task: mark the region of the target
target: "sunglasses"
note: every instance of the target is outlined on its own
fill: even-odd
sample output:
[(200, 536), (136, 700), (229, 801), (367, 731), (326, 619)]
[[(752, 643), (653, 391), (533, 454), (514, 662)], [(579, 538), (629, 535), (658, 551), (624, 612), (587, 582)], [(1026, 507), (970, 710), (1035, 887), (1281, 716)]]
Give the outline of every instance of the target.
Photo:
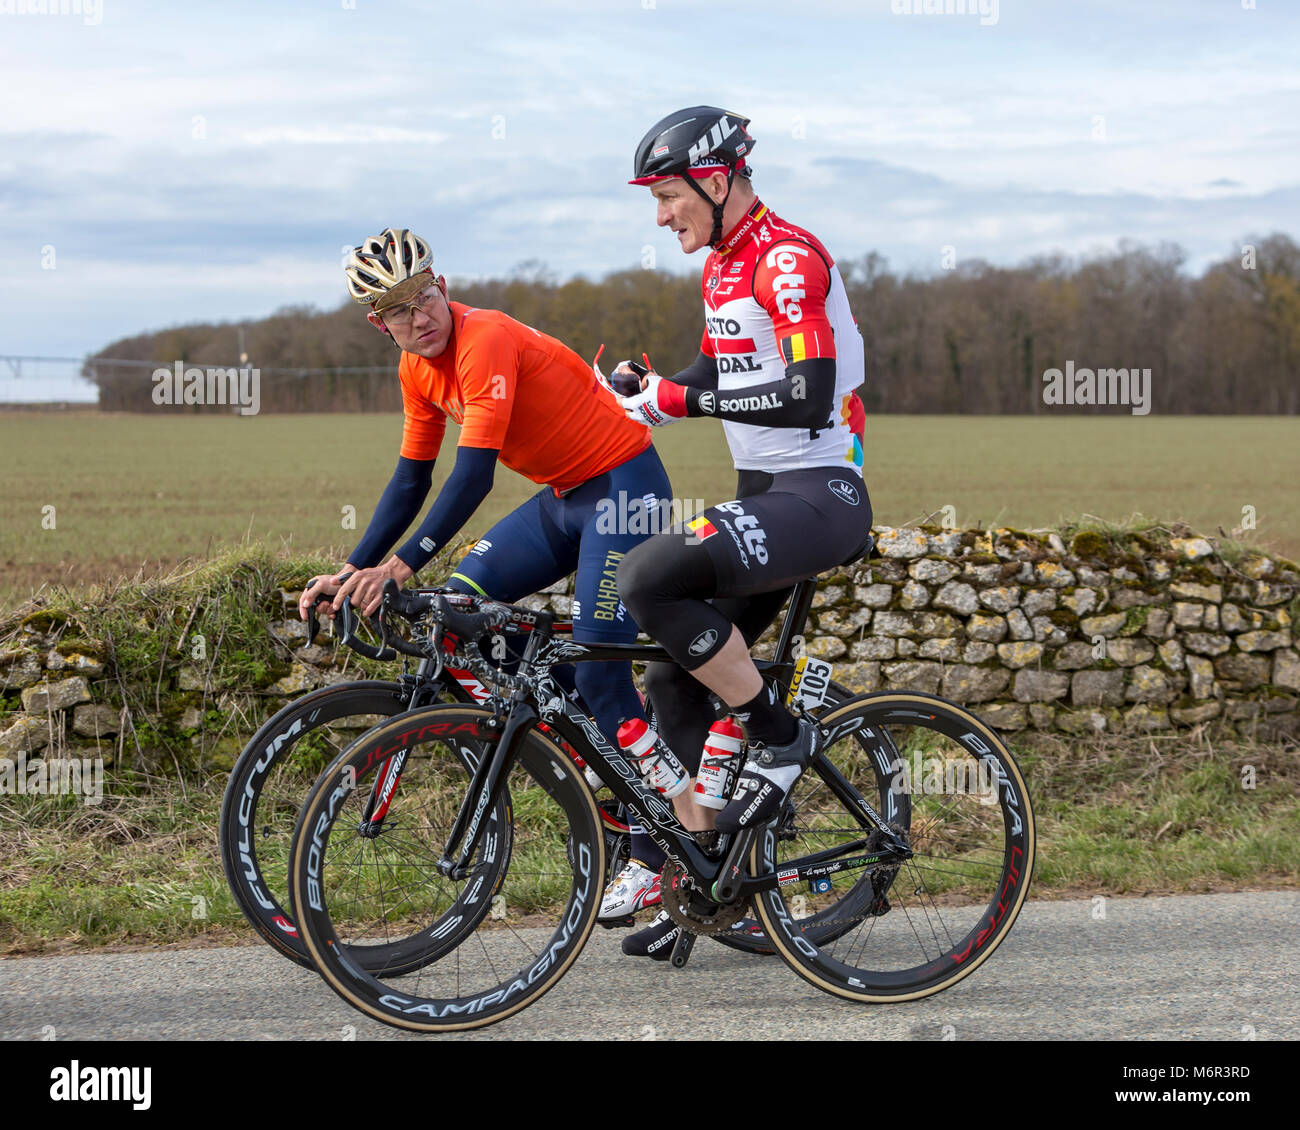
[(387, 309), (377, 312), (388, 327), (392, 329), (405, 329), (411, 325), (417, 308), (427, 314), (431, 314), (442, 294), (441, 286), (434, 284), (412, 299), (402, 301)]

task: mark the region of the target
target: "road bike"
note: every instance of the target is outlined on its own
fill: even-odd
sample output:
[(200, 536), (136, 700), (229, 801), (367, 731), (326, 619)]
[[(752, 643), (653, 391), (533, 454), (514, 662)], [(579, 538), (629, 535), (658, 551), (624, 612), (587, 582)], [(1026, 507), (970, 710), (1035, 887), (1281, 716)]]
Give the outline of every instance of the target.
[[(867, 1003), (914, 999), (947, 989), (977, 969), (1006, 937), (1029, 890), (1036, 842), (1030, 797), (1021, 772), (999, 737), (968, 710), (934, 695), (884, 691), (851, 698), (816, 716), (822, 745), (773, 823), (713, 842), (697, 841), (578, 705), (558, 691), (550, 670), (557, 663), (667, 658), (656, 646), (584, 644), (557, 637), (551, 614), (476, 599), (401, 592), (393, 585), (383, 599), (414, 625), (414, 645), (440, 661), (445, 636), (454, 637), (456, 659), (495, 691), (487, 705), (430, 705), (379, 724), (352, 742), (327, 767), (303, 803), (293, 838), (288, 878), (305, 946), (326, 982), (349, 1003), (384, 1023), (424, 1032), (474, 1028), (504, 1019), (541, 997), (576, 960), (594, 925), (607, 868), (599, 808), (565, 743), (596, 771), (669, 857), (661, 878), (665, 910), (682, 928), (671, 956), (681, 966), (696, 936), (725, 937), (752, 907), (769, 945), (807, 981), (834, 995)], [(482, 641), (507, 635), (526, 639), (517, 674), (505, 674), (486, 661)], [(806, 616), (815, 585), (804, 581), (791, 598), (792, 612)]]
[[(384, 720), (441, 701), (481, 704), (490, 701), (491, 693), (471, 670), (455, 661), (455, 638), (444, 634), (441, 662), (411, 643), (411, 626), (390, 603), (383, 617), (366, 621), (345, 603), (337, 617), (338, 642), (370, 660), (408, 660), (408, 666), (397, 678), (352, 680), (319, 688), (284, 706), (253, 735), (234, 764), (223, 798), (219, 829), (223, 869), (236, 903), (257, 934), (280, 954), (305, 967), (314, 967), (289, 907), (288, 860), (291, 837), (301, 802), (321, 770), (364, 730)], [(828, 709), (852, 697), (849, 690), (828, 678), (829, 664), (799, 665), (797, 651), (816, 586), (806, 581), (790, 602), (772, 661), (760, 665), (785, 686), (797, 680), (803, 703), (816, 709)], [(606, 883), (611, 882), (631, 856), (630, 836), (625, 804), (607, 794), (597, 801), (606, 849)], [(757, 922), (745, 917), (718, 939), (721, 943), (753, 954), (770, 955), (775, 952)], [(883, 773), (875, 792), (892, 820), (905, 820), (905, 798), (890, 796)], [(572, 631), (571, 621), (557, 619), (551, 629), (559, 636)], [(307, 628), (308, 641), (316, 639), (319, 626), (313, 614)], [(469, 599), (448, 593), (448, 600), (464, 602)], [(391, 953), (377, 959), (392, 962)]]

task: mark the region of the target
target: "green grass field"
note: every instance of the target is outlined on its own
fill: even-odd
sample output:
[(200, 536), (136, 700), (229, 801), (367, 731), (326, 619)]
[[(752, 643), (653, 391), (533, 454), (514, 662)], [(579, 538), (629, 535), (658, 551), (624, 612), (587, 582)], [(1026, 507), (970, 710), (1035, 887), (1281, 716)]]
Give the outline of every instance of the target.
[[(1216, 740), (1199, 731), (1193, 735), (1053, 737), (1023, 733), (1010, 746), (1030, 782), (1036, 809), (1039, 852), (1031, 895), (1034, 899), (1259, 889), (1295, 889), (1300, 881), (1300, 753), (1294, 747)], [(84, 806), (76, 796), (0, 796), (0, 956), (120, 946), (223, 944), (255, 940), (225, 883), (218, 852), (217, 830), (223, 780), (216, 774), (202, 784), (152, 777), (146, 790), (115, 782), (98, 806)], [(512, 873), (507, 888), (512, 900), (521, 898), (531, 877)], [(1249, 791), (1239, 786), (1246, 765), (1258, 771), (1260, 786)], [(266, 873), (280, 890), (287, 888), (286, 871), (266, 862)]]
[[(307, 550), (354, 546), (396, 462), (402, 420), (396, 415), (271, 415), (259, 417), (0, 412), (0, 443), (4, 488), (0, 495), (0, 602), (12, 604), (45, 583), (77, 583), (169, 564), (250, 538)], [(1267, 417), (961, 417), (876, 416), (868, 420), (866, 479), (878, 523), (897, 526), (951, 507), (958, 525), (1042, 527), (1085, 514), (1116, 522), (1136, 513), (1166, 521), (1181, 520), (1209, 534), (1242, 526), (1244, 507), (1253, 507), (1255, 528), (1243, 537), (1295, 560), (1300, 554), (1300, 419)], [(679, 496), (714, 503), (732, 496), (735, 478), (718, 423), (698, 420), (657, 431), (654, 438)], [(538, 488), (501, 467), (493, 494), (466, 529), (477, 535)], [(435, 472), (435, 489), (450, 470), (454, 428)], [(355, 528), (344, 528), (346, 506), (355, 507)]]
[[(89, 581), (166, 565), (251, 538), (304, 551), (355, 545), (395, 462), (402, 421), (394, 416), (273, 416), (246, 419), (0, 412), (0, 458), (5, 469), (0, 501), (0, 607), (47, 583)], [(1050, 526), (1086, 514), (1117, 522), (1137, 513), (1214, 533), (1241, 525), (1244, 506), (1253, 506), (1258, 528), (1245, 537), (1293, 559), (1300, 556), (1300, 522), (1294, 484), (1300, 476), (1300, 422), (1290, 419), (1225, 418), (1089, 419), (877, 417), (869, 421), (867, 480), (880, 524), (903, 524), (952, 506), (959, 525)], [(1103, 735), (1082, 739), (1025, 732), (1011, 742), (1035, 796), (1041, 852), (1033, 896), (1295, 887), (1300, 875), (1300, 756), (1293, 744), (1261, 745), (1197, 732), (1145, 736)], [(215, 772), (179, 780), (160, 774), (137, 786), (119, 775), (101, 806), (84, 807), (73, 797), (0, 796), (0, 955), (106, 945), (200, 944), (252, 939), (224, 882), (215, 842), (223, 775)], [(655, 437), (680, 497), (716, 502), (731, 495), (735, 479), (716, 423), (696, 421), (659, 431)], [(533, 485), (502, 468), (494, 494), (468, 530), (477, 534), (534, 491)], [(236, 598), (200, 613), (227, 617), (246, 606)], [(1247, 764), (1259, 773), (1260, 788), (1242, 790), (1239, 776)], [(356, 529), (341, 526), (345, 505), (356, 507)], [(110, 603), (114, 614), (136, 617), (129, 604)]]

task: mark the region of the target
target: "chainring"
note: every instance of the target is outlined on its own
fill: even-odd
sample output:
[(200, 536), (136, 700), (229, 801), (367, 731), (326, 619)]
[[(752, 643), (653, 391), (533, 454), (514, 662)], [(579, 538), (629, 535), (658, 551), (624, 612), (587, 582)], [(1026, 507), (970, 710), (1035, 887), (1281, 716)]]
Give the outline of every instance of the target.
[[(677, 861), (669, 860), (661, 872), (660, 883), (663, 909), (672, 921), (689, 933), (710, 936), (727, 932), (737, 922), (746, 916), (749, 899), (721, 907), (699, 893), (694, 887), (688, 872)], [(701, 906), (714, 907), (711, 911), (702, 911)]]

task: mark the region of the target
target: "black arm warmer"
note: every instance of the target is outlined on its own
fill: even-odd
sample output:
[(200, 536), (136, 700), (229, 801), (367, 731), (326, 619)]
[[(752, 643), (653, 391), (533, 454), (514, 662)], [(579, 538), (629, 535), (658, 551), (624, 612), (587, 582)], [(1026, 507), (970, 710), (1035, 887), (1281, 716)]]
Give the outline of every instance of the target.
[(700, 351), (690, 365), (669, 379), (674, 383), (703, 390), (710, 389), (716, 390), (718, 386), (718, 370), (716, 358), (707, 355)]
[(833, 411), (836, 374), (835, 360), (830, 358), (810, 358), (787, 365), (783, 379), (709, 395), (699, 388), (686, 388), (687, 416), (711, 415), (722, 419), (759, 426), (816, 429), (826, 424)]
[(380, 500), (361, 540), (347, 560), (358, 568), (368, 568), (378, 564), (388, 550), (416, 516), (429, 491), (434, 460), (422, 461), (399, 457), (396, 469)]
[(422, 523), (415, 533), (395, 554), (416, 573), (457, 533), (491, 491), (499, 449), (458, 447), (455, 465)]

